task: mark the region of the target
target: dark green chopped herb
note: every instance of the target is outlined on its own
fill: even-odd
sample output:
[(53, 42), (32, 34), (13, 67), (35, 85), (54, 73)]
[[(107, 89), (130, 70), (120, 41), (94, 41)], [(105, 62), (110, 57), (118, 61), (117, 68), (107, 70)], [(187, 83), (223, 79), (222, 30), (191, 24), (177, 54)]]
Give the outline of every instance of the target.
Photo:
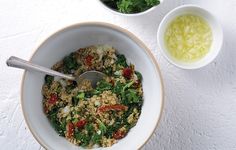
[(126, 93), (125, 92), (127, 100), (129, 103), (138, 103), (140, 101), (141, 97), (139, 96), (138, 95), (136, 90), (132, 89), (128, 89)]
[(112, 84), (105, 81), (106, 80), (102, 80), (98, 82), (97, 85), (96, 90), (102, 92), (106, 90), (111, 90), (112, 86)]
[(121, 99), (123, 104), (127, 105), (133, 103), (139, 103), (142, 98), (140, 97), (135, 89), (130, 89), (130, 88), (133, 84), (135, 82), (131, 81), (130, 82), (126, 84), (122, 84), (119, 82), (118, 81), (113, 89), (113, 92), (117, 94), (121, 95)]
[(122, 91), (124, 92), (127, 88), (131, 87), (134, 82), (135, 81), (132, 81), (128, 83), (123, 87)]
[(45, 78), (45, 82), (49, 87), (51, 85), (54, 79), (54, 77), (49, 75), (46, 75)]
[(142, 99), (142, 97), (138, 95), (137, 91), (134, 89), (129, 89), (121, 93), (121, 99), (123, 104), (128, 105), (134, 103), (139, 103)]
[(137, 75), (138, 80), (142, 81), (142, 76), (140, 72), (136, 71), (135, 70), (136, 77)]
[(160, 4), (160, 0), (145, 0), (147, 4), (147, 6), (152, 6), (150, 7)]
[(90, 98), (94, 95), (97, 95), (102, 93), (103, 92), (96, 89), (93, 89), (93, 90), (85, 92), (85, 98)]
[(91, 91), (86, 91), (85, 94), (85, 98), (90, 98), (95, 94), (92, 93), (92, 89)]
[(106, 134), (107, 130), (107, 128), (104, 123), (102, 123), (98, 118), (97, 120), (99, 124), (99, 129), (100, 133), (96, 132), (94, 133), (91, 139), (94, 144), (100, 144), (100, 143), (102, 136)]
[(79, 92), (76, 96), (72, 97), (72, 103), (74, 106), (78, 104), (79, 100), (84, 100), (85, 98), (85, 93), (83, 92)]
[(56, 90), (57, 93), (60, 93), (62, 88), (62, 86), (60, 84)]
[(100, 144), (100, 143), (102, 136), (101, 134), (95, 133), (92, 137), (92, 139), (91, 139), (94, 144)]
[(122, 92), (124, 84), (122, 84), (119, 80), (114, 87), (113, 90), (114, 93), (119, 94)]
[(64, 72), (67, 73), (73, 73), (70, 71), (74, 70), (79, 69), (77, 68), (81, 65), (79, 64), (78, 64), (76, 59), (75, 58), (73, 53), (69, 54), (71, 55), (65, 57), (63, 60), (64, 67), (63, 65), (64, 69)]
[(115, 130), (113, 125), (109, 125), (111, 126), (107, 126), (107, 131), (105, 135), (108, 139), (109, 138), (112, 137), (113, 133), (117, 130)]
[(100, 130), (102, 135), (104, 135), (106, 133), (107, 129), (104, 123), (102, 122), (98, 119), (97, 120), (99, 123), (99, 130)]
[(81, 131), (76, 131), (78, 132), (75, 132), (75, 137), (76, 139), (81, 141), (81, 146), (84, 147), (88, 146), (89, 143), (91, 139), (90, 136), (86, 135), (86, 134), (79, 132)]
[(87, 124), (86, 123), (85, 128), (87, 131), (89, 136), (91, 136), (94, 132), (94, 128), (92, 124)]
[(108, 6), (113, 9), (117, 9), (117, 4), (116, 3), (120, 0), (102, 0), (102, 2), (106, 4)]
[(64, 132), (66, 129), (66, 124), (64, 120), (61, 124), (59, 121), (57, 117), (57, 112), (59, 108), (55, 107), (48, 113), (48, 118), (49, 118), (51, 123), (54, 128), (59, 134), (61, 136), (65, 136)]
[(106, 75), (111, 76), (112, 76), (113, 73), (112, 68), (113, 67), (109, 67), (105, 69), (104, 72)]
[(122, 13), (127, 13), (129, 14), (142, 12), (150, 8), (159, 4), (160, 4), (160, 0), (101, 0), (102, 2), (112, 9), (116, 10)]
[(117, 59), (116, 64), (119, 65), (124, 66), (122, 67), (127, 67), (128, 66), (126, 60), (125, 56), (123, 55), (117, 55)]
[(76, 86), (72, 84), (69, 84), (71, 85), (67, 85), (66, 88), (65, 86), (66, 92), (70, 94), (71, 92)]
[(79, 101), (80, 100), (75, 97), (72, 97), (72, 105), (75, 106), (78, 104)]

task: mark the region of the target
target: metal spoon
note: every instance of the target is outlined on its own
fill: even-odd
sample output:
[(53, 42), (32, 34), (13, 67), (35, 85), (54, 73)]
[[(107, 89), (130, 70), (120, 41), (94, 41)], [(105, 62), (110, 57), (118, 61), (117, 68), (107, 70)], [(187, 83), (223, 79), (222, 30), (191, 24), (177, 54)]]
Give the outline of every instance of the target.
[(76, 81), (78, 85), (79, 84), (85, 79), (90, 80), (93, 88), (96, 87), (96, 83), (100, 80), (104, 78), (106, 76), (104, 73), (97, 71), (93, 70), (91, 71), (87, 71), (78, 76), (67, 75), (50, 69), (39, 65), (34, 64), (30, 62), (19, 58), (14, 56), (11, 56), (6, 62), (7, 65), (11, 67), (19, 68), (28, 70), (29, 71), (36, 71), (47, 74), (48, 75), (57, 76), (65, 79), (72, 80)]

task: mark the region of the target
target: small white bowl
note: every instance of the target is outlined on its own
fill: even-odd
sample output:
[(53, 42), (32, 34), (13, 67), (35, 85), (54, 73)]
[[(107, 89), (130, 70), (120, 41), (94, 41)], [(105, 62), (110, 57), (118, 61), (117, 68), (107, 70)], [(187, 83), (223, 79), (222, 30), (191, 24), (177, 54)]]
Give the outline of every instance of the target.
[[(184, 5), (174, 9), (171, 11), (164, 17), (159, 26), (157, 34), (157, 39), (158, 45), (166, 59), (173, 64), (178, 67), (185, 69), (196, 69), (205, 66), (214, 60), (220, 51), (223, 43), (223, 33), (221, 25), (220, 25), (212, 14), (206, 10), (198, 6), (192, 5)], [(211, 47), (208, 53), (201, 59), (195, 62), (193, 62), (189, 63), (177, 60), (170, 55), (164, 42), (164, 36), (166, 29), (169, 25), (171, 21), (177, 17), (186, 14), (190, 14), (199, 16), (206, 20), (211, 28), (213, 36), (213, 39)]]
[(136, 13), (126, 14), (128, 13), (122, 13), (113, 9), (106, 5), (102, 2), (100, 1), (102, 0), (97, 0), (104, 8), (115, 14), (125, 16), (140, 16), (148, 13), (152, 11), (158, 7), (158, 6), (162, 4), (164, 0), (160, 0), (160, 4), (159, 4), (148, 9), (142, 12)]
[[(143, 74), (143, 81), (144, 101), (141, 114), (135, 127), (131, 129), (127, 136), (111, 147), (107, 148), (95, 148), (98, 149), (119, 149), (123, 150), (128, 149), (132, 150), (142, 147), (150, 137), (154, 131), (160, 119), (163, 107), (163, 88), (161, 75), (156, 61), (150, 50), (136, 37), (131, 33), (126, 30), (111, 24), (95, 22), (90, 22), (86, 23), (81, 23), (65, 27), (49, 37), (37, 48), (30, 60), (34, 63), (47, 67), (50, 67), (57, 62), (63, 59), (63, 57), (80, 48), (100, 44), (107, 44), (112, 46), (117, 49), (117, 52), (126, 56), (128, 62), (134, 64), (137, 70)], [(41, 89), (44, 82), (44, 76), (46, 75), (37, 72), (25, 71), (22, 83), (22, 90), (21, 105), (26, 122), (30, 130), (39, 143), (46, 149), (51, 150), (74, 150), (83, 149), (83, 148), (73, 145), (64, 138), (59, 136), (50, 124), (43, 110)]]

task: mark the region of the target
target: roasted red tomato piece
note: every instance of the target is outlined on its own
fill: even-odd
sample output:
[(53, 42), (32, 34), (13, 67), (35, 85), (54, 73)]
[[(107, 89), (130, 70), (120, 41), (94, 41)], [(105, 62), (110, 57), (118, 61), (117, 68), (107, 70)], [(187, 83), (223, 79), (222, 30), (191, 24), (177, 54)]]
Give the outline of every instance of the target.
[(67, 137), (70, 138), (74, 135), (74, 124), (70, 122), (67, 124)]
[(94, 57), (90, 55), (88, 55), (85, 59), (85, 61), (86, 65), (91, 66), (92, 65), (92, 61)]
[(77, 122), (76, 125), (78, 128), (83, 128), (85, 126), (86, 122), (86, 120), (81, 120)]
[(112, 110), (120, 111), (125, 110), (127, 110), (128, 107), (124, 105), (118, 104), (114, 104), (116, 105), (108, 105), (99, 107), (98, 110), (100, 112), (104, 112)]
[(58, 94), (53, 93), (50, 95), (50, 99), (48, 101), (49, 104), (55, 104), (56, 103), (58, 98), (57, 95)]
[(132, 74), (132, 69), (128, 67), (126, 68), (124, 68), (123, 71), (123, 76), (128, 79), (130, 79)]
[(121, 138), (125, 137), (126, 133), (125, 131), (121, 131), (119, 130), (113, 134), (113, 138), (118, 139), (123, 139)]

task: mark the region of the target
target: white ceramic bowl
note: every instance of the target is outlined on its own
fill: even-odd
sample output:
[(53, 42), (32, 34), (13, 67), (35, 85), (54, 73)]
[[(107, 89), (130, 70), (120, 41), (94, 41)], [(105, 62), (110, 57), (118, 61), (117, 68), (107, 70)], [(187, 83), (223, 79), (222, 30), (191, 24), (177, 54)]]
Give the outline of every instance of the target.
[[(127, 58), (127, 60), (135, 65), (137, 70), (141, 72), (143, 76), (144, 101), (141, 114), (136, 126), (130, 131), (126, 137), (109, 148), (114, 149), (136, 149), (142, 147), (152, 134), (160, 118), (163, 106), (163, 91), (161, 75), (156, 61), (150, 51), (142, 42), (129, 32), (119, 27), (110, 24), (93, 22), (87, 23), (76, 24), (65, 28), (57, 32), (48, 38), (37, 48), (30, 61), (46, 67), (50, 67), (58, 61), (70, 53), (80, 48), (97, 44), (107, 44), (111, 45), (119, 51), (117, 52), (124, 54)], [(73, 145), (64, 138), (59, 136), (50, 124), (42, 109), (42, 97), (41, 90), (44, 80), (44, 75), (37, 72), (32, 72), (26, 71), (23, 78), (22, 85), (22, 99), (21, 104), (26, 122), (30, 130), (39, 143), (47, 149), (64, 150), (73, 150), (78, 149), (78, 146)]]
[(158, 7), (162, 4), (164, 0), (160, 0), (160, 4), (156, 6), (150, 8), (145, 11), (138, 13), (132, 13), (130, 14), (122, 13), (111, 8), (106, 5), (102, 2), (100, 1), (102, 0), (97, 0), (104, 8), (113, 13), (118, 15), (127, 16), (140, 16), (148, 13), (152, 11)]
[[(206, 10), (198, 6), (192, 5), (184, 5), (179, 7), (178, 7), (169, 12), (163, 19), (160, 24), (158, 29), (157, 36), (158, 45), (161, 50), (166, 58), (170, 62), (178, 67), (185, 69), (196, 69), (204, 66), (208, 64), (214, 60), (220, 51), (223, 43), (223, 32), (221, 26), (212, 14)], [(213, 41), (210, 49), (206, 56), (199, 60), (195, 62), (188, 63), (176, 60), (176, 59), (171, 56), (166, 47), (164, 41), (164, 36), (166, 29), (171, 21), (177, 17), (186, 14), (191, 14), (199, 16), (206, 20), (210, 26), (212, 30), (213, 36)]]

